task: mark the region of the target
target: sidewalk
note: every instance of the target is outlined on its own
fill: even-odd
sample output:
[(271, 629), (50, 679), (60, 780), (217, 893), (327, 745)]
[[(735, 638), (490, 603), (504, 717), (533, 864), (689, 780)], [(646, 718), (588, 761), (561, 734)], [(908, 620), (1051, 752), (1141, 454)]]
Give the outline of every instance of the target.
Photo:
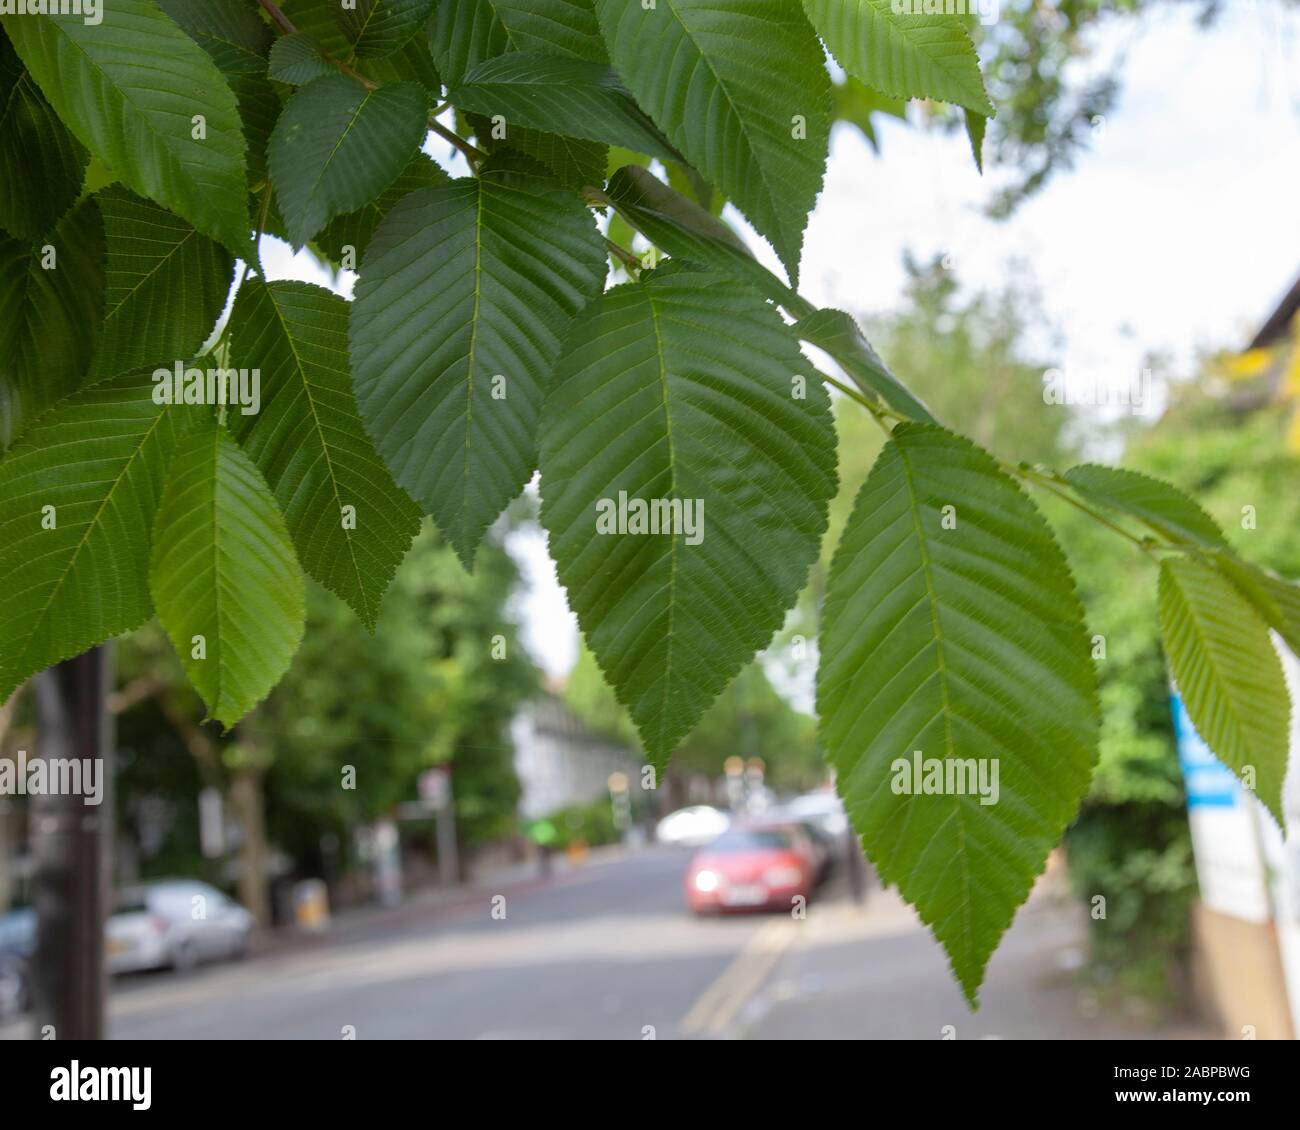
[(952, 976), (943, 951), (897, 893), (874, 887), (861, 907), (841, 898), (814, 905), (790, 948), (758, 994), (749, 1000), (729, 1035), (742, 1038), (987, 1039), (1216, 1039), (1218, 1031), (1193, 1022), (1160, 1026), (1104, 1005), (1076, 976), (1086, 954), (1085, 922), (1078, 904), (1049, 891), (1037, 892), (1019, 913), (991, 962), (977, 1012), (971, 1013)]

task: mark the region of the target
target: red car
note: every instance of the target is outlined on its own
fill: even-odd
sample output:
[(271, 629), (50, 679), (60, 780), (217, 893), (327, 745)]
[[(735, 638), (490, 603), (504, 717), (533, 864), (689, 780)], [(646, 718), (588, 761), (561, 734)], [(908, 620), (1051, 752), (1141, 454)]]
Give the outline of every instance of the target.
[(810, 897), (817, 881), (815, 851), (805, 832), (796, 825), (735, 825), (692, 856), (685, 878), (686, 899), (689, 909), (696, 914), (733, 910), (790, 910), (797, 896)]

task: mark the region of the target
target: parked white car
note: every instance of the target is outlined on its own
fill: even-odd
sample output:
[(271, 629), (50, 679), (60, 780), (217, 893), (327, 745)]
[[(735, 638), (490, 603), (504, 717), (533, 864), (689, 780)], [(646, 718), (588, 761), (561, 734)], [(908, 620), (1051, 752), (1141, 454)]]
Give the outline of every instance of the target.
[(656, 828), (656, 839), (661, 843), (689, 847), (699, 847), (709, 844), (729, 828), (731, 821), (730, 814), (710, 806), (698, 805), (678, 810), (661, 819)]
[(780, 813), (785, 817), (814, 824), (825, 836), (836, 837), (845, 834), (849, 828), (849, 822), (842, 802), (833, 789), (821, 789), (795, 797), (780, 806)]
[(116, 909), (107, 924), (107, 960), (109, 972), (116, 973), (167, 967), (186, 971), (201, 962), (240, 957), (247, 952), (254, 924), (252, 915), (217, 889), (196, 880), (167, 880), (148, 883), (121, 892)]

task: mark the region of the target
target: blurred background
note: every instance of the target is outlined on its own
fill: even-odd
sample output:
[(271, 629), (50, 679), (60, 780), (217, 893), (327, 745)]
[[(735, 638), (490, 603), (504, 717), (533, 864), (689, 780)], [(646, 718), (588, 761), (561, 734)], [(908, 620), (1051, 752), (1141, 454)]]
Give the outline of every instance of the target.
[[(432, 527), (426, 527), (393, 584), (372, 637), (332, 595), (311, 590), (306, 640), (283, 684), (231, 734), (210, 725), (156, 624), (99, 650), (89, 668), (42, 674), (0, 708), (0, 757), (14, 762), (101, 735), (112, 784), (98, 811), (52, 799), (0, 794), (0, 1036), (79, 1033), (128, 1038), (882, 1038), (1294, 1037), (1300, 1025), (1300, 852), (1196, 737), (1171, 692), (1157, 637), (1154, 573), (1133, 548), (1057, 500), (1039, 498), (1069, 554), (1099, 647), (1103, 713), (1101, 764), (1079, 817), (992, 961), (978, 1014), (966, 1009), (940, 950), (897, 893), (881, 887), (857, 849), (818, 748), (812, 705), (819, 599), (834, 543), (881, 444), (878, 428), (851, 404), (837, 401), (841, 481), (822, 560), (780, 634), (723, 695), (656, 780), (566, 608), (537, 521), (535, 483), (498, 523), (470, 576)], [(840, 79), (828, 182), (808, 233), (804, 264), (807, 297), (858, 314), (879, 351), (938, 415), (1002, 457), (1064, 466), (1097, 458), (1166, 478), (1195, 494), (1248, 557), (1300, 580), (1300, 209), (1300, 81), (1297, 4), (1127, 0), (1119, 5), (1003, 3), (998, 21), (978, 30), (996, 105), (981, 178), (960, 125), (925, 105), (904, 109)], [(267, 248), (273, 276), (312, 278), (347, 293), (353, 280), (281, 245)], [(105, 915), (106, 935), (51, 952), (37, 922), (83, 922)], [(1300, 828), (1299, 740), (1285, 794), (1290, 828)], [(1300, 667), (1285, 655), (1294, 698)]]

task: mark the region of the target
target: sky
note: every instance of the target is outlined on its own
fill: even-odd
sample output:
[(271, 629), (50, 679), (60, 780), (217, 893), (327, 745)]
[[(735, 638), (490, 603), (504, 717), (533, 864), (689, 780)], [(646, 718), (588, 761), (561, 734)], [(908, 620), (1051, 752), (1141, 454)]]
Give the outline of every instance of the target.
[[(965, 136), (930, 133), (888, 120), (878, 127), (879, 157), (852, 127), (836, 126), (825, 186), (806, 233), (801, 291), (810, 301), (869, 316), (896, 308), (904, 279), (903, 253), (946, 256), (964, 287), (997, 289), (1006, 281), (1012, 261), (1027, 263), (1054, 339), (1059, 366), (1069, 382), (1129, 383), (1153, 352), (1170, 357), (1168, 378), (1186, 371), (1199, 350), (1243, 346), (1300, 271), (1300, 13), (1273, 0), (1228, 0), (1228, 8), (1211, 32), (1199, 30), (1187, 8), (1166, 8), (1138, 21), (1117, 19), (1099, 38), (1099, 51), (1125, 53), (1124, 83), (1117, 109), (1095, 129), (1090, 150), (1006, 221), (989, 221), (980, 212), (1000, 178), (994, 169), (983, 180), (976, 172)], [(548, 674), (563, 676), (577, 658), (577, 630), (539, 533), (519, 533), (509, 543), (529, 584), (521, 603), (525, 644)], [(263, 257), (270, 277), (332, 282), (315, 262), (268, 238)], [(766, 264), (777, 266), (769, 247), (750, 232), (751, 247)], [(886, 358), (905, 377), (905, 358)], [(336, 288), (349, 294), (352, 280), (344, 276)], [(429, 151), (445, 163), (446, 153), (430, 145)]]

